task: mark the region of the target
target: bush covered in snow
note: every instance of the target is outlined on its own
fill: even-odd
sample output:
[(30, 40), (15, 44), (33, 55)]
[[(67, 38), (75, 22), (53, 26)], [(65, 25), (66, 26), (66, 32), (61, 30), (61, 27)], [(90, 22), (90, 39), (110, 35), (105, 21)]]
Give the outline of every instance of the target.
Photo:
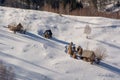
[(98, 47), (97, 47), (95, 51), (94, 50), (96, 57), (100, 60), (102, 60), (106, 58), (107, 56), (107, 52), (106, 48), (102, 47), (104, 46), (100, 46)]

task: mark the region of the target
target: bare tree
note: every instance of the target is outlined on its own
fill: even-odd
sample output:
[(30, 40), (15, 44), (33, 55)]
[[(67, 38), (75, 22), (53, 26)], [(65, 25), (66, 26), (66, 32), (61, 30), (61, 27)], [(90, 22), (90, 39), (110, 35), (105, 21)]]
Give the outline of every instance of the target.
[(12, 67), (10, 67), (4, 66), (6, 65), (2, 62), (4, 61), (0, 61), (0, 80), (15, 80), (15, 75), (13, 70)]
[(104, 46), (100, 46), (98, 47), (97, 47), (95, 51), (94, 50), (96, 57), (100, 60), (102, 60), (106, 58), (107, 56), (107, 52), (106, 48), (102, 47)]
[(91, 27), (88, 25), (86, 25), (84, 31), (85, 35), (86, 33), (86, 38), (88, 38), (88, 36), (91, 32)]
[(6, 73), (6, 66), (2, 64), (4, 63), (1, 61), (0, 62), (0, 79), (2, 80), (6, 80), (6, 75), (5, 77)]
[(12, 67), (8, 67), (7, 71), (8, 75), (8, 79), (6, 80), (15, 80), (15, 75), (14, 71)]

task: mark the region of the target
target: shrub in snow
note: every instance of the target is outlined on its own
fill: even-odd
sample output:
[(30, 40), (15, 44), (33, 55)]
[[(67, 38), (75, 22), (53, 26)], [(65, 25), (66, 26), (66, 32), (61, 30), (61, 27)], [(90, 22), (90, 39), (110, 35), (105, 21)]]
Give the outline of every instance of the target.
[(0, 80), (16, 80), (15, 77), (15, 75), (12, 67), (8, 67), (4, 65), (2, 61), (0, 61)]
[(102, 60), (106, 58), (107, 56), (107, 52), (106, 48), (102, 47), (104, 46), (100, 46), (98, 47), (97, 47), (95, 51), (94, 51), (97, 58), (97, 59)]
[(88, 38), (88, 36), (91, 32), (91, 27), (88, 25), (86, 25), (84, 31), (85, 35), (86, 33), (86, 38)]

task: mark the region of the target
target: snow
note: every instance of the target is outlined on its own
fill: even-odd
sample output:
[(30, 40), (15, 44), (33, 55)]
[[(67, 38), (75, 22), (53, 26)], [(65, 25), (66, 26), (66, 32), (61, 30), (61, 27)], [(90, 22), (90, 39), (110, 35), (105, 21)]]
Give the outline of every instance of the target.
[(111, 12), (119, 12), (120, 11), (120, 7), (118, 7), (114, 4), (110, 4), (105, 7), (106, 11)]
[[(5, 61), (6, 65), (11, 66), (13, 67), (16, 74), (16, 79), (19, 80), (119, 80), (120, 78), (120, 53), (119, 55), (120, 49), (120, 20), (100, 17), (91, 17), (71, 16), (65, 15), (61, 16), (58, 14), (42, 11), (29, 10), (19, 9), (12, 8), (0, 7), (0, 60)], [(91, 50), (95, 50), (96, 47), (101, 46), (105, 47), (107, 50), (107, 55), (106, 59), (102, 61), (99, 65), (93, 64), (95, 65), (92, 65), (88, 62), (71, 58), (69, 55), (65, 53), (65, 46), (72, 41), (76, 46), (80, 45), (85, 49), (87, 48)], [(14, 24), (22, 23), (23, 26), (27, 29), (27, 33), (26, 34), (22, 34), (18, 33), (15, 34), (7, 29), (6, 26), (12, 23), (16, 23)], [(51, 39), (45, 39), (42, 35), (42, 33), (47, 29), (51, 29), (53, 33), (53, 38)], [(88, 25), (92, 28), (92, 33), (89, 35), (90, 39), (86, 39), (84, 32), (84, 28), (87, 24)]]

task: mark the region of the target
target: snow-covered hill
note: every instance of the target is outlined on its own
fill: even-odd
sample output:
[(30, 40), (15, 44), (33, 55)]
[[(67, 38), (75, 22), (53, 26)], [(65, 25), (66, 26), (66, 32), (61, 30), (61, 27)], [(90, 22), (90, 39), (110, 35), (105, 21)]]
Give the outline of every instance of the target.
[[(57, 14), (47, 12), (43, 12), (30, 10), (17, 9), (11, 8), (0, 7), (0, 60), (3, 60), (8, 66), (12, 66), (13, 67), (16, 74), (16, 76), (17, 80), (119, 80), (120, 78), (120, 34), (120, 20), (104, 18), (102, 17), (87, 17), (69, 16), (65, 15), (61, 16)], [(101, 46), (105, 47), (107, 50), (107, 55), (108, 55), (104, 61), (103, 61), (98, 65), (91, 65), (90, 63), (80, 60), (76, 60), (72, 58), (67, 54), (65, 52), (65, 46), (72, 41), (76, 46), (80, 45), (85, 49), (87, 48), (87, 44), (90, 50), (95, 50), (96, 47)], [(27, 29), (27, 33), (26, 34), (22, 34), (18, 33), (15, 34), (4, 27), (12, 23), (22, 23), (25, 28)], [(53, 33), (53, 38), (51, 39), (45, 39), (41, 34), (47, 29), (51, 29)], [(84, 31), (84, 27), (89, 24), (92, 29), (92, 34), (91, 32), (90, 36), (91, 39), (86, 39), (85, 36)]]

